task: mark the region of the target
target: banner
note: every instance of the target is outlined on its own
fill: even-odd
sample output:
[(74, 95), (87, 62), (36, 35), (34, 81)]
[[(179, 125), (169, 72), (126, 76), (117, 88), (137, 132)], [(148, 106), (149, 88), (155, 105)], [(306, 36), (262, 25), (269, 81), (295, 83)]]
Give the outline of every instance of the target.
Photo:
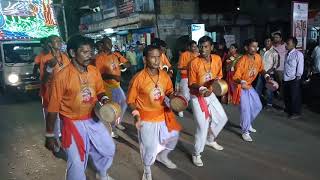
[(134, 1), (132, 0), (119, 0), (117, 1), (118, 5), (118, 14), (123, 17), (124, 16), (128, 16), (132, 13), (134, 12)]
[(224, 35), (224, 37), (226, 44), (227, 48), (229, 48), (231, 44), (237, 43), (236, 42), (236, 40), (235, 35)]
[(192, 40), (193, 40), (197, 42), (198, 42), (198, 41), (201, 37), (205, 35), (205, 24), (191, 24), (191, 36)]
[(116, 5), (115, 1), (113, 0), (101, 0), (102, 12), (102, 18), (105, 19), (111, 18), (117, 16)]
[(304, 2), (292, 2), (292, 20), (291, 24), (292, 30), (291, 32), (292, 36), (296, 37), (298, 41), (297, 47), (296, 48), (301, 50), (305, 50), (306, 48), (307, 32), (308, 12), (308, 3)]

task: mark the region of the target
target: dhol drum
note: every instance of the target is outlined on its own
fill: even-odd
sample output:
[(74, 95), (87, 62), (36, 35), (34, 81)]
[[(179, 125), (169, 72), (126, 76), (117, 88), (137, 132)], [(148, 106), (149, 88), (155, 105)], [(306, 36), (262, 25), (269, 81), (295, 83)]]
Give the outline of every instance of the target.
[(120, 118), (121, 114), (121, 109), (120, 105), (114, 102), (109, 102), (105, 104), (103, 104), (99, 102), (97, 102), (94, 109), (96, 115), (99, 119), (109, 123), (116, 121)]
[(228, 91), (228, 85), (226, 81), (221, 79), (217, 80), (216, 80), (212, 83), (213, 93), (217, 96), (224, 96)]
[(170, 106), (173, 111), (177, 112), (181, 112), (187, 109), (188, 105), (188, 101), (187, 100), (184, 96), (180, 95), (176, 95), (172, 98), (171, 98), (170, 102)]
[(276, 81), (272, 80), (271, 80), (267, 82), (266, 81), (265, 87), (266, 85), (266, 88), (272, 91), (276, 91), (279, 87), (279, 85)]

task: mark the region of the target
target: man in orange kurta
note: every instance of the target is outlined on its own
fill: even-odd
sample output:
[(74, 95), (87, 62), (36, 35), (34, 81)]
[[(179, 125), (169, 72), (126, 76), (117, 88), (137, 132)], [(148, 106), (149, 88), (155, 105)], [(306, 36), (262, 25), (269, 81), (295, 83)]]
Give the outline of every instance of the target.
[(98, 101), (104, 104), (110, 100), (105, 94), (103, 82), (100, 74), (94, 66), (88, 65), (91, 63), (93, 42), (91, 39), (78, 35), (69, 39), (67, 47), (70, 55), (72, 59), (72, 63), (68, 65), (53, 78), (48, 109), (46, 132), (46, 147), (53, 152), (57, 143), (52, 132), (55, 124), (57, 114), (61, 115), (62, 123), (62, 145), (67, 155), (67, 163), (66, 180), (85, 180), (86, 176), (85, 172), (90, 155), (97, 171), (98, 180), (106, 180), (110, 179), (107, 172), (112, 163), (115, 150), (115, 145), (108, 131), (100, 120), (93, 116), (93, 109)]
[(160, 56), (160, 69), (167, 71), (171, 77), (173, 75), (173, 71), (172, 66), (169, 59), (168, 58), (166, 54), (166, 51), (167, 45), (165, 41), (159, 39), (155, 39), (153, 43), (152, 41), (152, 44), (158, 47), (159, 47), (161, 55)]
[[(49, 103), (49, 99), (51, 91), (52, 78), (57, 75), (60, 71), (70, 63), (68, 56), (64, 53), (60, 51), (62, 45), (61, 42), (61, 38), (55, 35), (53, 35), (48, 37), (48, 43), (49, 53), (45, 54), (43, 54), (39, 60), (40, 60), (39, 66), (40, 74), (41, 85), (40, 90), (40, 94), (42, 98), (42, 101), (44, 116), (46, 119), (48, 105)], [(61, 136), (60, 123), (59, 117), (57, 115), (57, 118), (55, 128), (55, 133), (57, 138)]]
[(251, 39), (247, 41), (246, 45), (248, 49), (246, 55), (242, 56), (236, 65), (235, 72), (233, 79), (238, 85), (237, 90), (236, 89), (238, 95), (236, 95), (239, 100), (240, 104), (240, 124), (242, 131), (242, 138), (246, 141), (253, 141), (250, 135), (250, 132), (256, 132), (256, 130), (252, 127), (252, 123), (262, 109), (262, 105), (259, 96), (255, 90), (252, 86), (252, 83), (256, 78), (259, 73), (263, 74), (267, 81), (269, 81), (270, 77), (264, 70), (263, 62), (261, 56), (257, 53), (258, 43), (255, 39)]
[(132, 114), (135, 119), (135, 124), (139, 133), (140, 150), (144, 168), (143, 180), (151, 180), (152, 178), (150, 165), (153, 165), (156, 160), (162, 163), (170, 169), (175, 169), (176, 165), (168, 158), (168, 154), (174, 149), (178, 141), (180, 126), (176, 121), (173, 113), (169, 111), (165, 103), (169, 96), (172, 96), (173, 92), (173, 86), (170, 77), (166, 72), (159, 69), (160, 61), (160, 52), (157, 46), (150, 45), (145, 48), (144, 53), (144, 57), (146, 64), (146, 68), (136, 74), (130, 83), (127, 103), (132, 110)]
[(122, 113), (120, 118), (119, 121), (112, 125), (112, 137), (118, 137), (117, 133), (116, 132), (116, 127), (120, 129), (124, 131), (125, 127), (121, 125), (121, 123), (123, 119), (124, 114), (126, 111), (127, 107), (125, 94), (120, 85), (121, 77), (121, 68), (120, 64), (123, 63), (124, 65), (123, 66), (127, 67), (130, 65), (128, 61), (122, 56), (118, 53), (114, 53), (111, 51), (112, 47), (112, 43), (110, 38), (105, 38), (101, 41), (103, 42), (104, 51), (98, 54), (96, 57), (95, 65), (100, 72), (104, 81), (105, 88), (107, 96), (111, 98), (111, 100), (117, 103), (121, 106), (121, 111)]
[(34, 61), (33, 76), (35, 76), (36, 78), (37, 74), (38, 68), (40, 68), (40, 65), (42, 57), (49, 53), (48, 44), (48, 39), (49, 38), (45, 37), (41, 39), (40, 42), (42, 50), (41, 51), (35, 58)]
[(216, 139), (226, 123), (228, 119), (224, 110), (222, 106), (216, 97), (212, 90), (212, 84), (214, 80), (221, 79), (223, 75), (222, 72), (222, 65), (221, 58), (216, 55), (212, 55), (211, 52), (213, 48), (213, 43), (211, 38), (207, 36), (202, 36), (204, 37), (200, 38), (198, 43), (200, 51), (200, 55), (191, 61), (188, 71), (188, 82), (190, 90), (191, 96), (191, 103), (196, 127), (194, 148), (194, 152), (192, 156), (193, 163), (197, 166), (204, 166), (201, 158), (201, 154), (204, 150), (205, 145), (209, 146), (217, 150), (223, 150), (223, 147), (216, 142)]
[[(188, 102), (190, 99), (190, 94), (188, 84), (188, 69), (189, 63), (199, 55), (199, 54), (196, 42), (194, 41), (189, 41), (187, 46), (187, 50), (181, 53), (179, 59), (178, 63), (178, 67), (181, 79), (180, 78), (179, 87), (179, 91), (186, 99)], [(179, 116), (182, 117), (183, 117), (183, 112), (179, 112)]]

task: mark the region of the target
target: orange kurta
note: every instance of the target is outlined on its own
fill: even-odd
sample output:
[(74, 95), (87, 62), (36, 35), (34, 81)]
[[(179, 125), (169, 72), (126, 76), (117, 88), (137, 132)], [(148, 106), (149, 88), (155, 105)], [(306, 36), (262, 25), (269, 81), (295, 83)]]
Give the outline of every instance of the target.
[[(103, 52), (104, 53), (101, 53), (96, 56), (96, 60), (95, 64), (97, 68), (101, 75), (106, 74), (118, 76), (120, 77), (121, 76), (120, 63), (125, 63), (129, 61), (126, 59), (117, 52), (108, 54)], [(111, 80), (105, 80), (104, 86), (105, 85), (106, 94), (108, 97), (112, 97), (112, 89), (116, 88), (120, 88), (120, 82), (117, 81), (113, 79), (109, 79)]]
[[(191, 61), (192, 60), (198, 56), (198, 54), (193, 53), (189, 51), (184, 51), (186, 52), (181, 53), (180, 58), (179, 56), (178, 67), (179, 69), (187, 67)], [(186, 70), (180, 70), (181, 78), (188, 78), (188, 71)]]
[(259, 73), (263, 71), (264, 68), (262, 59), (260, 55), (256, 53), (254, 56), (254, 59), (250, 59), (248, 55), (245, 55), (240, 58), (236, 65), (235, 72), (233, 78), (233, 80), (237, 80), (238, 79), (243, 80), (247, 82), (247, 84), (251, 86), (252, 83), (256, 78)]
[[(252, 83), (255, 79), (259, 73), (263, 71), (264, 67), (262, 59), (260, 55), (256, 53), (254, 56), (254, 59), (249, 58), (249, 56), (247, 55), (242, 56), (237, 63), (235, 68), (235, 72), (233, 76), (233, 80), (243, 80), (247, 82), (247, 86), (248, 84), (250, 88)], [(241, 85), (239, 84), (238, 84), (236, 89), (234, 93), (233, 92), (233, 97), (232, 99), (234, 104), (239, 104), (240, 102), (241, 89)]]
[[(48, 106), (50, 93), (51, 85), (51, 79), (50, 79), (44, 84), (42, 84), (40, 91), (40, 93), (43, 99), (43, 106), (46, 107)], [(50, 53), (43, 55), (41, 59), (40, 60), (40, 79), (42, 80), (44, 75), (45, 69), (45, 64), (49, 61), (53, 59), (55, 57)], [(61, 59), (62, 66), (61, 66), (57, 63), (54, 68), (53, 71), (53, 77), (60, 71), (69, 64), (70, 64), (70, 61), (66, 54), (62, 53), (61, 52), (61, 56), (62, 60)]]
[(159, 71), (159, 80), (157, 84), (157, 89), (155, 84), (158, 78), (158, 75), (153, 76), (149, 75), (146, 68), (135, 75), (131, 81), (129, 86), (127, 102), (129, 104), (136, 104), (137, 109), (140, 113), (142, 120), (155, 122), (164, 121), (165, 119), (165, 115), (164, 96), (169, 95), (173, 92), (173, 87), (172, 82), (168, 74), (163, 71)]
[(116, 52), (112, 53), (116, 56), (117, 56), (117, 57), (121, 63), (125, 63), (129, 61), (125, 58), (125, 57), (120, 54), (122, 53)]
[[(109, 54), (105, 53), (101, 53), (96, 56), (96, 63), (95, 63), (97, 68), (101, 74), (108, 74), (117, 76), (121, 76), (120, 63), (125, 63), (128, 61), (122, 56), (117, 55), (114, 53)], [(116, 81), (115, 83), (120, 83)]]
[(35, 57), (34, 62), (34, 64), (40, 65), (41, 61), (41, 60), (46, 54), (42, 51)]
[(160, 58), (160, 69), (163, 69), (163, 66), (166, 65), (170, 68), (172, 67), (172, 66), (169, 60), (165, 54), (163, 53), (161, 53)]
[(48, 112), (57, 112), (63, 116), (72, 119), (84, 119), (81, 117), (90, 117), (91, 114), (97, 100), (97, 95), (104, 92), (103, 81), (99, 72), (94, 66), (89, 65), (87, 68), (87, 72), (83, 73), (79, 72), (72, 63), (62, 70), (53, 78), (51, 95), (50, 96), (50, 102), (48, 108)]
[(211, 55), (211, 62), (207, 62), (206, 60), (201, 57), (197, 57), (190, 62), (189, 70), (188, 73), (188, 78), (189, 80), (188, 83), (190, 87), (192, 84), (196, 84), (202, 86), (207, 82), (218, 78), (219, 79), (223, 78), (222, 67), (222, 62), (220, 57), (216, 55)]

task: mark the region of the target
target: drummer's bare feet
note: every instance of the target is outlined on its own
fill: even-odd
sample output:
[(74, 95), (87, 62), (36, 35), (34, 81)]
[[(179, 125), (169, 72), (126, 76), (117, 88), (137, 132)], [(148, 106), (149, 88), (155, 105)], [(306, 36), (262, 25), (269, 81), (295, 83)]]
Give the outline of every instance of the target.
[(125, 130), (126, 129), (123, 125), (119, 124), (117, 124), (116, 127), (117, 128), (120, 130)]

